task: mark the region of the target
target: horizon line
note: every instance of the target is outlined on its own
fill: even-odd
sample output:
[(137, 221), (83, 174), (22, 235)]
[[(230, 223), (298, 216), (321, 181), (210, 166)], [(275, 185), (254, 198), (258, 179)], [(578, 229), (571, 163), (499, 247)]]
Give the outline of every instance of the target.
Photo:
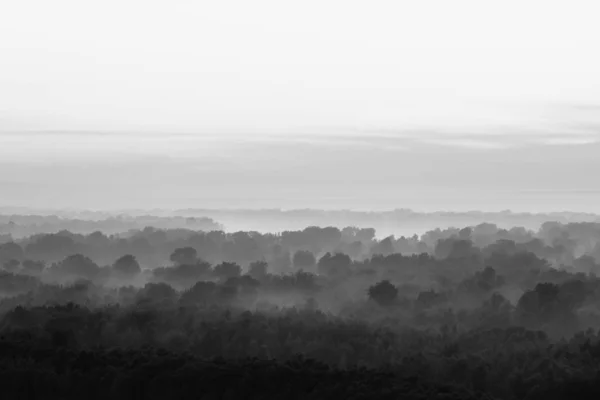
[[(581, 211), (559, 210), (542, 212), (528, 211), (518, 211), (507, 209), (492, 211), (487, 211), (474, 209), (462, 211), (449, 209), (440, 209), (433, 211), (421, 211), (410, 208), (400, 208), (377, 210), (339, 208), (335, 209), (315, 208), (234, 208), (230, 207), (218, 208), (197, 208), (193, 207), (181, 208), (140, 208), (96, 209), (62, 208), (49, 208), (14, 206), (0, 206), (0, 214), (1, 216), (5, 209), (25, 210), (35, 212), (42, 212), (42, 211), (63, 213), (67, 212), (86, 213), (99, 213), (119, 215), (119, 213), (136, 212), (169, 212), (173, 213), (184, 212), (278, 212), (282, 213), (297, 212), (337, 212), (366, 213), (379, 214), (403, 212), (417, 214), (437, 214), (441, 213), (446, 214), (507, 214), (520, 215), (527, 214), (532, 216), (565, 214), (595, 216), (600, 218), (600, 213)], [(149, 214), (144, 214), (148, 216), (160, 216)]]

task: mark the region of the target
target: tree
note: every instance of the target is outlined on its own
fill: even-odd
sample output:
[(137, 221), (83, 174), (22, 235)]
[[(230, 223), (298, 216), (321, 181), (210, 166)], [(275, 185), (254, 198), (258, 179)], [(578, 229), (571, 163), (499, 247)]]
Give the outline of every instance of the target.
[(219, 278), (225, 280), (229, 278), (239, 277), (241, 274), (241, 268), (238, 264), (234, 263), (226, 262), (217, 265), (214, 269), (214, 275)]
[(162, 267), (153, 269), (151, 273), (158, 281), (163, 281), (181, 288), (188, 288), (196, 282), (210, 277), (212, 269), (210, 263), (200, 260), (199, 259), (196, 263), (179, 265), (171, 267)]
[(394, 241), (394, 236), (389, 236), (384, 239), (378, 243), (372, 248), (371, 253), (372, 255), (376, 255), (387, 256), (393, 254), (395, 250)]
[(194, 264), (197, 260), (197, 252), (195, 248), (187, 246), (189, 247), (176, 248), (170, 256), (170, 259), (174, 264), (179, 265), (185, 265)]
[(353, 242), (347, 245), (344, 250), (344, 253), (348, 254), (352, 259), (360, 259), (364, 251), (365, 245), (360, 241), (353, 241)]
[(345, 274), (349, 272), (352, 261), (348, 255), (341, 253), (336, 253), (333, 255), (328, 252), (320, 259), (318, 263), (318, 267), (319, 273), (331, 277), (337, 277), (341, 275)]
[(43, 262), (38, 261), (28, 260), (27, 259), (22, 262), (22, 267), (25, 273), (32, 274), (34, 275), (39, 274), (44, 270), (45, 266)]
[(53, 269), (57, 270), (61, 275), (65, 276), (92, 279), (96, 277), (100, 272), (100, 267), (94, 263), (91, 259), (81, 254), (75, 254), (65, 258), (64, 260), (53, 267)]
[(316, 259), (313, 253), (309, 251), (301, 250), (294, 253), (292, 262), (293, 262), (294, 267), (299, 269), (302, 268), (313, 268), (316, 264)]
[(249, 261), (258, 259), (262, 256), (262, 252), (252, 233), (248, 232), (236, 232), (231, 235), (231, 240), (224, 243), (222, 249), (223, 259), (229, 261), (240, 263), (244, 263)]
[(110, 243), (110, 239), (100, 231), (96, 231), (87, 236), (87, 242), (93, 245), (94, 246), (106, 246)]
[(461, 229), (458, 234), (459, 238), (463, 240), (470, 240), (473, 230), (471, 227), (466, 227), (462, 229)]
[(309, 292), (318, 290), (317, 282), (316, 282), (314, 274), (301, 271), (293, 275), (294, 282), (294, 286), (303, 291)]
[(252, 277), (247, 275), (242, 275), (244, 276), (235, 277), (227, 279), (224, 284), (226, 286), (234, 286), (238, 289), (238, 293), (248, 297), (252, 297), (256, 295), (257, 291), (260, 286), (260, 282)]
[(41, 235), (31, 242), (25, 247), (25, 252), (29, 258), (37, 260), (42, 260), (46, 262), (52, 262), (62, 260), (70, 254), (78, 253), (78, 246), (73, 239), (73, 238), (62, 233), (53, 234)]
[(391, 305), (397, 299), (398, 295), (398, 289), (388, 280), (383, 280), (372, 286), (368, 290), (369, 298), (373, 300), (379, 304), (383, 306)]
[(304, 308), (307, 310), (311, 311), (315, 311), (319, 309), (319, 306), (317, 301), (314, 297), (310, 297), (308, 298), (307, 298), (304, 304)]
[(13, 242), (9, 242), (0, 245), (0, 265), (10, 260), (14, 260), (21, 261), (24, 259), (24, 252), (22, 248), (19, 244)]
[(497, 312), (504, 309), (511, 309), (512, 305), (506, 298), (499, 293), (495, 292), (489, 299), (484, 302), (484, 307), (486, 307), (490, 310)]
[(600, 270), (600, 265), (597, 264), (595, 258), (587, 254), (586, 254), (574, 260), (573, 265), (578, 272), (582, 272), (591, 274), (595, 274), (597, 275)]
[(188, 290), (183, 292), (181, 296), (180, 303), (186, 305), (191, 305), (195, 304), (208, 302), (212, 300), (217, 290), (217, 285), (215, 282), (211, 282), (199, 281), (194, 286)]
[(20, 265), (20, 261), (15, 259), (11, 259), (6, 261), (2, 264), (2, 267), (7, 271), (12, 272), (16, 272), (18, 269)]
[(442, 294), (438, 293), (433, 290), (426, 291), (421, 291), (417, 297), (416, 302), (420, 307), (427, 308), (431, 307), (444, 301), (446, 297)]
[(288, 273), (292, 271), (292, 265), (291, 254), (285, 249), (281, 245), (277, 244), (271, 250), (271, 257), (269, 257), (269, 264), (272, 270), (278, 273), (282, 274)]
[(356, 234), (356, 238), (362, 242), (367, 243), (373, 240), (375, 237), (376, 232), (374, 228), (361, 228)]
[(559, 292), (558, 296), (559, 306), (567, 312), (573, 312), (577, 308), (578, 308), (584, 303), (586, 296), (586, 288), (584, 282), (577, 280), (570, 280), (563, 283), (559, 288)]
[(446, 239), (442, 239), (437, 242), (435, 249), (435, 256), (439, 259), (464, 259), (479, 254), (479, 249), (475, 248), (471, 240), (465, 239), (450, 238)]
[(165, 283), (147, 283), (144, 287), (138, 294), (138, 300), (147, 300), (155, 302), (170, 301), (174, 301), (177, 297), (177, 291), (169, 285)]
[(553, 283), (543, 282), (545, 283), (538, 283), (534, 289), (526, 292), (518, 299), (517, 308), (519, 312), (519, 317), (525, 322), (531, 322), (536, 323), (549, 321), (555, 317), (564, 316), (557, 313), (560, 308), (560, 287)]
[(481, 273), (477, 274), (479, 278), (479, 286), (486, 291), (493, 289), (500, 286), (504, 284), (504, 279), (498, 276), (494, 268), (487, 266)]
[(112, 268), (116, 272), (121, 275), (125, 276), (132, 277), (141, 273), (141, 268), (135, 256), (129, 254), (121, 257), (115, 261)]
[(268, 264), (264, 261), (255, 261), (250, 264), (249, 269), (249, 275), (253, 278), (260, 281), (266, 277), (268, 270)]
[(519, 250), (516, 243), (512, 240), (500, 239), (489, 245), (484, 248), (482, 252), (485, 257), (491, 257), (495, 253), (499, 253), (504, 255), (511, 256), (515, 255)]
[(530, 252), (519, 252), (513, 255), (508, 255), (500, 253), (493, 253), (486, 261), (487, 264), (492, 267), (508, 281), (518, 281), (533, 272), (548, 270), (549, 266), (548, 262), (544, 259), (539, 258), (534, 254)]
[(481, 308), (480, 326), (488, 328), (501, 328), (510, 325), (511, 319), (511, 314), (513, 307), (509, 301), (505, 297), (498, 293), (493, 293), (491, 297), (484, 302)]

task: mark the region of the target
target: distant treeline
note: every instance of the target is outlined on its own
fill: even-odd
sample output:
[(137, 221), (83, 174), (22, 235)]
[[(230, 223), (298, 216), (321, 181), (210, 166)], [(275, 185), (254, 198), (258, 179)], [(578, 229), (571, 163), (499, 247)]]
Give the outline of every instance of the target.
[(101, 231), (106, 234), (113, 234), (126, 233), (132, 230), (138, 230), (150, 226), (160, 229), (166, 229), (183, 228), (206, 231), (224, 229), (221, 225), (209, 218), (203, 217), (183, 217), (179, 216), (167, 217), (160, 217), (147, 215), (139, 216), (129, 216), (125, 215), (104, 217), (99, 219), (84, 219), (61, 217), (53, 215), (49, 216), (41, 215), (0, 215), (0, 242), (6, 241), (10, 238), (22, 238), (28, 236), (45, 233), (55, 233), (66, 230), (78, 234), (88, 234), (97, 231)]
[(545, 222), (571, 223), (576, 222), (600, 222), (600, 216), (596, 214), (568, 212), (538, 213), (513, 212), (509, 211), (493, 212), (470, 211), (466, 212), (441, 211), (435, 212), (420, 212), (407, 209), (398, 209), (387, 211), (323, 210), (308, 209), (286, 210), (273, 209), (249, 210), (181, 209), (168, 215), (189, 216), (206, 216), (223, 223), (228, 230), (258, 229), (271, 232), (289, 230), (297, 230), (307, 226), (334, 226), (340, 228), (347, 226), (354, 226), (362, 228), (374, 228), (381, 234), (409, 235), (437, 228), (474, 226), (485, 222), (495, 224), (503, 228), (518, 226), (536, 230)]
[(300, 230), (307, 226), (333, 226), (341, 229), (346, 226), (355, 226), (361, 228), (375, 228), (380, 235), (410, 235), (437, 228), (478, 225), (485, 222), (495, 224), (502, 228), (521, 226), (527, 229), (537, 230), (545, 222), (573, 223), (584, 222), (600, 222), (600, 216), (595, 214), (570, 212), (536, 213), (523, 213), (507, 211), (497, 212), (470, 211), (466, 212), (441, 211), (435, 212), (418, 212), (407, 209), (399, 209), (387, 211), (324, 210), (308, 209), (289, 210), (269, 209), (184, 209), (172, 211), (168, 210), (122, 210), (118, 212), (98, 211), (77, 211), (29, 210), (22, 208), (0, 207), (0, 235), (9, 233), (9, 227), (14, 237), (21, 237), (41, 233), (55, 233), (61, 230), (68, 230), (74, 233), (88, 234), (98, 230), (111, 234), (123, 232), (132, 229), (142, 229), (147, 226), (163, 229), (185, 228), (204, 231), (222, 229), (229, 231), (250, 230), (274, 233), (289, 230)]

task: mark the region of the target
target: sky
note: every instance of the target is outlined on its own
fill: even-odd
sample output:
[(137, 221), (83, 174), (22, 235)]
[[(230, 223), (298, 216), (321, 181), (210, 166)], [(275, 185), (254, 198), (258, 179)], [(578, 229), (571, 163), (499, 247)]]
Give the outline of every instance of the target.
[(594, 1), (468, 1), (464, 0), (378, 1), (239, 1), (138, 0), (70, 1), (21, 0), (0, 2), (0, 205), (43, 207), (109, 208), (248, 207), (389, 209), (399, 207), (422, 209), (511, 209), (531, 211), (568, 210), (600, 212), (600, 184), (592, 180), (594, 171), (600, 171), (600, 60), (600, 4)]

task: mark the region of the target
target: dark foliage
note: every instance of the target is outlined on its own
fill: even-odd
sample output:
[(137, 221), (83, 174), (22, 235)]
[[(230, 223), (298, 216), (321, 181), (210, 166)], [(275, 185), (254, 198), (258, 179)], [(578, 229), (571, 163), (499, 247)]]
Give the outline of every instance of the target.
[(368, 291), (369, 297), (381, 305), (391, 305), (397, 299), (398, 295), (398, 289), (392, 284), (388, 281), (384, 280), (370, 287)]

